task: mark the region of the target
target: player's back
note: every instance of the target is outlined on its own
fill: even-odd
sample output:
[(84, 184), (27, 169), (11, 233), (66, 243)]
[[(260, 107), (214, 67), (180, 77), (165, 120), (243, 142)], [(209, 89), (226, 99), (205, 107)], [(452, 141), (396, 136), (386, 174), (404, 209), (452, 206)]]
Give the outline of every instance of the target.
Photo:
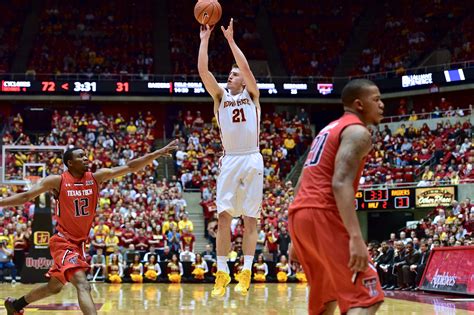
[(225, 89), (216, 115), (221, 132), (222, 143), (224, 148), (225, 154), (249, 154), (259, 152), (259, 134), (260, 114), (250, 95), (245, 88), (242, 93), (236, 95), (232, 95)]
[(98, 185), (91, 172), (86, 172), (82, 178), (74, 178), (68, 170), (61, 175), (61, 183), (55, 216), (57, 223), (56, 230), (68, 239), (78, 242), (86, 240), (93, 222), (95, 216), (98, 199)]
[[(289, 212), (291, 213), (303, 208), (314, 208), (334, 211), (338, 211), (334, 195), (332, 189), (332, 182), (335, 166), (335, 160), (338, 150), (342, 133), (346, 127), (355, 124), (364, 125), (358, 117), (351, 113), (345, 113), (342, 117), (337, 120), (332, 122), (320, 131), (318, 135), (313, 141), (302, 172), (300, 186), (294, 201), (290, 207)], [(359, 165), (358, 175), (355, 179), (353, 184), (356, 191), (365, 160)]]

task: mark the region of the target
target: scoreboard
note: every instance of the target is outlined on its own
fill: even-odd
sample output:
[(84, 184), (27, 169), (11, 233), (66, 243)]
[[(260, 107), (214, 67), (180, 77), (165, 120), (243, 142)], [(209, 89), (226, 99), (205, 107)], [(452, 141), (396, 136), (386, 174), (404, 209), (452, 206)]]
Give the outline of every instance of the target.
[(357, 191), (355, 201), (356, 210), (366, 211), (377, 210), (392, 210), (434, 208), (438, 203), (444, 206), (450, 206), (453, 200), (457, 200), (457, 188), (454, 186), (439, 186), (437, 187), (419, 187), (370, 189)]
[(405, 209), (409, 209), (414, 208), (415, 202), (415, 190), (408, 188), (404, 188), (402, 189), (385, 189), (365, 190), (361, 190), (356, 193), (356, 197), (355, 201), (357, 210), (378, 210)]
[[(0, 79), (0, 94), (33, 95), (78, 95), (81, 93), (88, 93), (94, 95), (103, 95), (118, 96), (122, 95), (139, 96), (208, 96), (203, 83), (201, 81), (169, 80), (158, 80), (154, 81), (148, 80), (95, 80), (91, 79), (87, 80), (27, 80), (29, 79), (18, 80)], [(332, 97), (334, 86), (332, 82), (325, 81), (319, 82), (309, 82), (301, 83), (278, 81), (272, 82), (259, 82), (257, 85), (261, 92), (261, 96), (286, 97), (319, 97), (328, 98)], [(226, 88), (226, 83), (218, 83), (222, 87)]]

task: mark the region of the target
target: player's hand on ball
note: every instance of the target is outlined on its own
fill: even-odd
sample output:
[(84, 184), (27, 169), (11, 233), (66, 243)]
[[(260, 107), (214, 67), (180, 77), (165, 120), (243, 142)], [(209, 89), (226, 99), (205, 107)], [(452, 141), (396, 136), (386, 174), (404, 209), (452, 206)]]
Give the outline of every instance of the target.
[(212, 26), (212, 27), (207, 24), (205, 25), (201, 25), (200, 30), (200, 38), (201, 40), (205, 39), (209, 39), (213, 29), (214, 29), (214, 26)]
[(363, 272), (367, 269), (369, 260), (368, 253), (366, 245), (362, 239), (363, 238), (350, 238), (350, 258), (348, 266), (353, 272)]
[(221, 29), (225, 37), (228, 41), (233, 41), (233, 18), (231, 18), (229, 25), (226, 30), (223, 25), (222, 27), (221, 25)]
[(160, 156), (170, 156), (172, 152), (177, 150), (178, 148), (178, 140), (173, 140), (164, 147), (158, 150)]

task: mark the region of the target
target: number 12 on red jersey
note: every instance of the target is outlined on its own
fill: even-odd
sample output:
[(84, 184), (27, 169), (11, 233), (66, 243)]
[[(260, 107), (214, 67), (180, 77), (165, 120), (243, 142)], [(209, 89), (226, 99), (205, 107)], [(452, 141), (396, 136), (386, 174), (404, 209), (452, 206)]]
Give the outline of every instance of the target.
[(328, 133), (324, 133), (319, 135), (314, 139), (309, 153), (305, 163), (304, 166), (305, 167), (318, 165), (319, 162), (323, 152), (325, 144), (329, 135)]

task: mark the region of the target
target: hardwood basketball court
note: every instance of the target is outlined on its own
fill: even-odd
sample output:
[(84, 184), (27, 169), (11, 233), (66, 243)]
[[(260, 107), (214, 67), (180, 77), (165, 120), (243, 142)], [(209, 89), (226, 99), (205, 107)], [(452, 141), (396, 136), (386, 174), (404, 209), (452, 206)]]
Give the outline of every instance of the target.
[[(262, 315), (267, 314), (307, 314), (307, 305), (306, 301), (308, 288), (305, 284), (253, 284), (248, 295), (244, 297), (233, 292), (234, 283), (230, 286), (225, 297), (221, 299), (215, 299), (210, 296), (212, 284), (124, 284), (116, 285), (100, 283), (92, 283), (93, 295), (100, 314), (126, 315), (137, 314), (217, 314), (221, 315), (230, 314)], [(474, 307), (473, 302), (461, 302), (445, 301), (445, 296), (435, 295), (428, 295), (421, 293), (387, 292), (386, 299), (378, 314), (388, 314), (392, 315), (407, 314), (474, 314)], [(26, 309), (25, 314), (75, 315), (80, 313), (74, 288), (69, 283), (59, 295), (41, 301), (30, 306)], [(35, 285), (14, 284), (0, 284), (0, 290), (2, 298), (9, 296), (20, 297)], [(1, 300), (0, 313), (6, 314)], [(419, 299), (424, 302), (410, 301)]]

